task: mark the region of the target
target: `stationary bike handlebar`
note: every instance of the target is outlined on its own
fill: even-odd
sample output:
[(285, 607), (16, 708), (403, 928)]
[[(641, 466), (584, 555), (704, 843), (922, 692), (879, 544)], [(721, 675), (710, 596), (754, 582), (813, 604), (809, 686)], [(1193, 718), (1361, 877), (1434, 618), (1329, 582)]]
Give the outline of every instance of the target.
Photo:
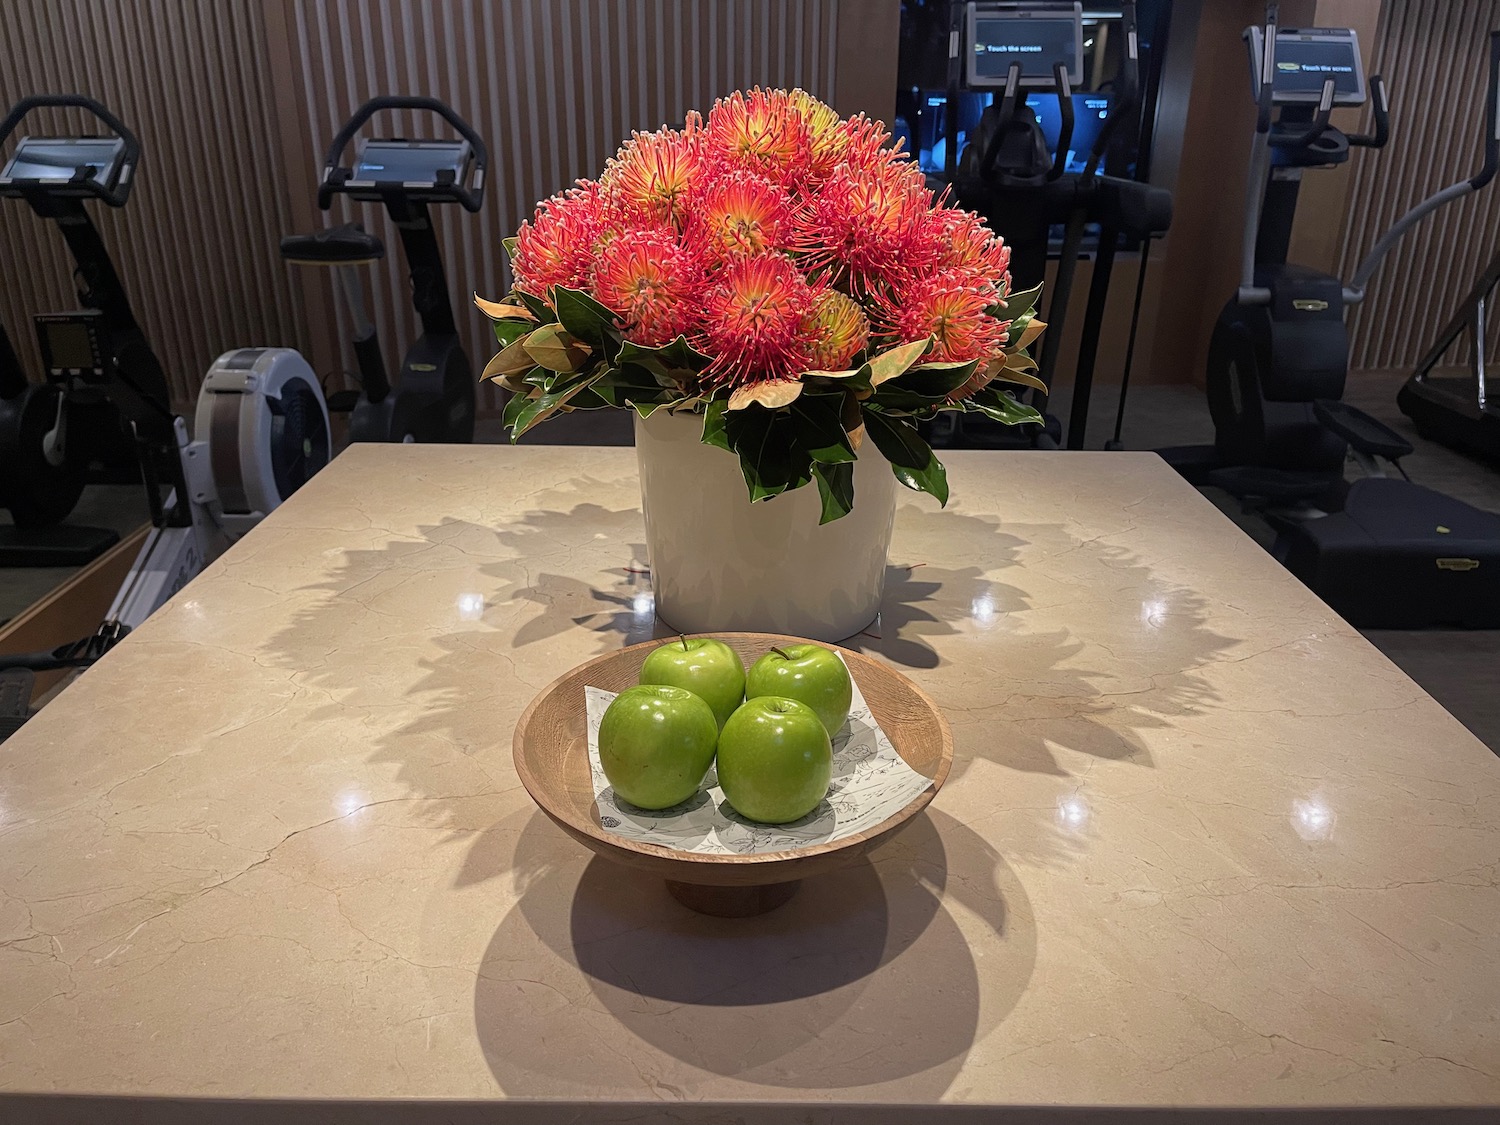
[(1417, 204), (1392, 226), (1379, 240), (1358, 268), (1351, 283), (1343, 289), (1342, 296), (1345, 304), (1354, 304), (1363, 300), (1367, 286), (1385, 256), (1407, 232), (1441, 206), (1486, 187), (1500, 170), (1500, 29), (1489, 32), (1489, 59), (1484, 120), (1483, 162), (1479, 170), (1470, 178), (1459, 181)]
[(1370, 80), (1372, 104), (1374, 113), (1375, 129), (1374, 134), (1349, 134), (1347, 138), (1350, 145), (1379, 149), (1385, 147), (1389, 138), (1389, 116), (1387, 91), (1381, 75), (1373, 75)]
[(455, 183), (452, 187), (453, 198), (469, 212), (477, 212), (482, 204), (483, 181), (488, 161), (487, 147), (473, 127), (444, 102), (431, 96), (379, 96), (367, 101), (339, 131), (331, 143), (325, 162), (324, 175), (318, 190), (318, 203), (321, 209), (329, 210), (337, 187), (336, 175), (342, 154), (358, 131), (377, 111), (406, 109), (428, 111), (441, 117), (469, 143), (475, 159), (475, 169), (471, 189)]
[(88, 111), (110, 128), (125, 143), (120, 172), (113, 189), (108, 189), (93, 180), (83, 180), (80, 186), (111, 207), (122, 207), (129, 196), (134, 178), (132, 174), (140, 154), (140, 144), (134, 133), (116, 116), (98, 101), (83, 95), (66, 94), (62, 95), (34, 95), (23, 98), (13, 107), (0, 126), (0, 147), (6, 143), (26, 115), (39, 108), (80, 108)]
[(1066, 64), (1059, 62), (1054, 65), (1054, 82), (1059, 101), (1060, 121), (1059, 135), (1053, 162), (1045, 177), (1048, 182), (1056, 181), (1061, 177), (1066, 169), (1075, 121), (1071, 89)]
[(1306, 130), (1300, 133), (1282, 136), (1270, 135), (1269, 142), (1273, 147), (1292, 149), (1308, 148), (1316, 142), (1329, 127), (1336, 86), (1335, 79), (1330, 77), (1324, 81), (1314, 118)]
[(1125, 57), (1121, 67), (1121, 83), (1119, 94), (1096, 138), (1085, 165), (1083, 175), (1086, 180), (1093, 178), (1113, 136), (1122, 121), (1136, 109), (1139, 93), (1138, 56), (1138, 33), (1134, 2), (1122, 3), (1122, 17), (1126, 43)]

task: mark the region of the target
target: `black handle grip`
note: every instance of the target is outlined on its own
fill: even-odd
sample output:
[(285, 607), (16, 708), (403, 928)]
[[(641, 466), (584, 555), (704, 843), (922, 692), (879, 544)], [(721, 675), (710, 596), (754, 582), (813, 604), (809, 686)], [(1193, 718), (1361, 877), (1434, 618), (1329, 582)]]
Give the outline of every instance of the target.
[(1385, 85), (1380, 74), (1371, 77), (1371, 93), (1375, 124), (1374, 134), (1350, 134), (1347, 139), (1351, 145), (1381, 149), (1387, 144), (1389, 137), (1389, 122), (1388, 99)]
[(1478, 190), (1486, 186), (1495, 176), (1500, 167), (1500, 30), (1490, 32), (1490, 54), (1485, 127), (1484, 163), (1479, 171), (1469, 182), (1472, 190)]
[(1047, 181), (1057, 181), (1065, 171), (1074, 127), (1074, 110), (1067, 68), (1063, 62), (1057, 62), (1054, 67), (1054, 80), (1059, 106), (1061, 120), (1058, 140), (1053, 163), (1046, 176)]
[(33, 95), (24, 98), (14, 105), (0, 126), (0, 147), (9, 140), (23, 118), (32, 111), (41, 108), (78, 108), (85, 109), (99, 119), (124, 141), (124, 150), (120, 172), (115, 189), (107, 189), (93, 181), (85, 181), (84, 187), (111, 207), (120, 207), (127, 201), (134, 178), (132, 173), (140, 154), (140, 144), (134, 133), (108, 109), (97, 101), (84, 95), (65, 94), (61, 95)]
[(476, 162), (474, 181), (477, 186), (471, 190), (454, 184), (454, 197), (468, 211), (477, 213), (482, 203), (482, 184), (488, 161), (487, 147), (472, 126), (445, 103), (434, 97), (393, 95), (376, 97), (366, 102), (340, 130), (331, 144), (325, 162), (324, 177), (318, 192), (318, 203), (321, 209), (329, 210), (334, 192), (334, 173), (338, 169), (341, 155), (359, 129), (376, 113), (385, 110), (411, 109), (435, 113), (446, 121), (469, 143)]

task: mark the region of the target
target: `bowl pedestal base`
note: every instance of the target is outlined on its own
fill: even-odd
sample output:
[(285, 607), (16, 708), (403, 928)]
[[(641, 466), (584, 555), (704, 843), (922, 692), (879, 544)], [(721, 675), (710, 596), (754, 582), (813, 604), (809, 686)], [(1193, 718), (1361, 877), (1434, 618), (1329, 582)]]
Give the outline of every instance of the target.
[(781, 906), (792, 898), (800, 886), (800, 880), (749, 886), (717, 886), (687, 883), (666, 879), (666, 886), (670, 894), (680, 903), (696, 912), (717, 917), (742, 918), (767, 913)]

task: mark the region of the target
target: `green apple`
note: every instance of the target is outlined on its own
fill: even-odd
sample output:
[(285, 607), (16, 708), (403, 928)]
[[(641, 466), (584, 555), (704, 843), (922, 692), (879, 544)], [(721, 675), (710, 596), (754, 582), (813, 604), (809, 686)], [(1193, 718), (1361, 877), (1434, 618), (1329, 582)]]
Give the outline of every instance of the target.
[(643, 664), (640, 676), (641, 684), (670, 685), (688, 690), (708, 703), (720, 729), (743, 700), (745, 691), (745, 673), (743, 665), (735, 650), (720, 640), (703, 637), (680, 637), (653, 650)]
[(662, 685), (638, 685), (620, 692), (605, 710), (598, 734), (598, 750), (603, 771), (617, 794), (631, 804), (650, 810), (664, 809), (688, 799), (696, 792), (714, 759), (719, 726), (705, 700), (682, 688)]
[(827, 794), (832, 770), (831, 741), (821, 719), (809, 706), (790, 698), (766, 696), (748, 700), (731, 716), (720, 735), (717, 762), (718, 782), (731, 806), (747, 819), (775, 824), (795, 821), (812, 811)]
[(746, 680), (746, 699), (764, 696), (775, 696), (793, 699), (806, 704), (818, 715), (830, 737), (838, 733), (848, 718), (852, 700), (852, 681), (847, 667), (833, 651), (813, 643), (797, 643), (771, 649), (751, 667)]

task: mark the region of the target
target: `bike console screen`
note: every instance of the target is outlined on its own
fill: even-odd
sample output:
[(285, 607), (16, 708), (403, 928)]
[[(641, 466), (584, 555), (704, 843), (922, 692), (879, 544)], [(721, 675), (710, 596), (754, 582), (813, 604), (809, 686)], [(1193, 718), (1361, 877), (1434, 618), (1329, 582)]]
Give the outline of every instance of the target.
[(0, 174), (0, 180), (62, 184), (73, 181), (81, 167), (89, 170), (85, 178), (104, 186), (112, 186), (124, 149), (124, 141), (119, 137), (103, 138), (23, 137), (18, 143), (15, 153)]
[(422, 141), (366, 139), (359, 143), (353, 168), (350, 177), (351, 182), (382, 183), (396, 182), (413, 185), (462, 184), (471, 158), (471, 148), (466, 140)]
[(1081, 5), (1031, 5), (1024, 7), (970, 3), (967, 12), (967, 86), (976, 89), (1004, 87), (1012, 64), (1019, 63), (1021, 87), (1053, 87), (1055, 65), (1060, 62), (1067, 67), (1070, 83), (1077, 85), (1082, 75), (1082, 22)]
[[(1356, 33), (1349, 29), (1289, 29), (1277, 32), (1275, 46), (1273, 100), (1275, 104), (1317, 103), (1326, 80), (1332, 78), (1335, 82), (1334, 105), (1361, 105), (1367, 98)], [(1258, 28), (1252, 28), (1250, 37), (1253, 91), (1258, 98), (1263, 32)]]

